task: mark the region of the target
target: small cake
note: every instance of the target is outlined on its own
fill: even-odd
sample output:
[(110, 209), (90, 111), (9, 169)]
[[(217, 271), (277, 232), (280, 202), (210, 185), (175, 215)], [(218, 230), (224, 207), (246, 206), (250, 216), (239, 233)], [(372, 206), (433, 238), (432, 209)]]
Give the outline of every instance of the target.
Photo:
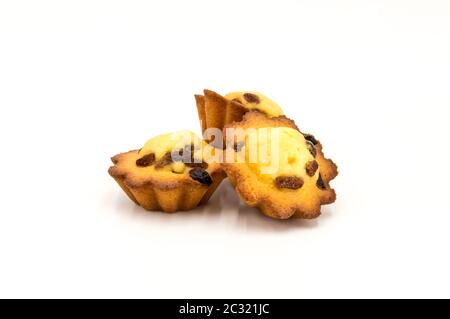
[(240, 92), (233, 92), (223, 96), (211, 90), (204, 90), (204, 95), (195, 95), (199, 119), (203, 133), (210, 128), (215, 128), (222, 130), (225, 125), (241, 120), (244, 114), (251, 110), (257, 110), (265, 114), (269, 117), (277, 117), (283, 115), (283, 110), (272, 100), (260, 93), (248, 91)]
[(219, 151), (207, 144), (190, 131), (181, 131), (158, 136), (149, 140), (141, 149), (119, 154), (111, 158), (114, 165), (109, 168), (109, 173), (129, 197), (137, 204), (148, 210), (161, 210), (165, 212), (173, 212), (193, 209), (199, 205), (207, 202), (225, 176), (220, 163), (221, 159)]
[[(245, 114), (242, 121), (225, 126), (227, 138), (227, 148), (225, 152), (225, 161), (223, 165), (228, 177), (241, 198), (247, 205), (258, 208), (267, 216), (278, 219), (286, 219), (292, 217), (311, 219), (320, 215), (321, 205), (333, 203), (336, 198), (335, 192), (328, 183), (338, 175), (336, 164), (324, 157), (321, 143), (311, 135), (301, 133), (293, 121), (283, 116), (270, 118), (258, 111), (250, 111)], [(240, 131), (240, 134), (232, 133)]]

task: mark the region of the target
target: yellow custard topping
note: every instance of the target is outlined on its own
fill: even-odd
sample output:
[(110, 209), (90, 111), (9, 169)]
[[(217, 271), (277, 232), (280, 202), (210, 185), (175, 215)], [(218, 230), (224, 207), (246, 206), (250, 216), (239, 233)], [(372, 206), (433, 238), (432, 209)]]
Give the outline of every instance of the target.
[[(143, 156), (154, 153), (156, 162), (160, 161), (165, 156), (170, 153), (182, 150), (187, 146), (193, 145), (194, 149), (194, 158), (201, 161), (203, 158), (202, 153), (202, 149), (204, 142), (194, 133), (188, 130), (179, 131), (157, 136), (147, 141), (139, 152), (139, 156)], [(172, 161), (158, 170), (166, 171), (169, 170), (175, 173), (182, 174), (185, 170), (186, 166), (183, 161), (172, 158)]]
[(255, 109), (260, 111), (266, 114), (270, 117), (275, 117), (279, 116), (284, 115), (283, 111), (279, 105), (275, 102), (262, 94), (258, 92), (247, 91), (245, 92), (232, 92), (226, 95), (225, 94), (225, 98), (229, 100), (236, 100), (245, 107), (249, 109)]
[(138, 156), (145, 159), (147, 155), (155, 156), (150, 160), (153, 164), (143, 166), (147, 169), (164, 172), (168, 171), (174, 173), (181, 174), (187, 171), (185, 166), (194, 166), (185, 164), (216, 163), (221, 160), (221, 154), (217, 152), (215, 148), (209, 145), (198, 137), (196, 134), (188, 130), (184, 130), (171, 133), (160, 135), (148, 140), (139, 152)]
[(294, 129), (285, 127), (279, 127), (277, 128), (261, 128), (252, 130), (246, 137), (245, 142), (245, 156), (246, 162), (249, 166), (259, 177), (262, 181), (272, 182), (277, 176), (294, 176), (302, 178), (305, 182), (318, 174), (318, 171), (312, 176), (308, 175), (305, 168), (308, 163), (314, 161), (314, 157), (311, 153), (308, 147), (308, 143), (300, 132)]
[(196, 134), (188, 130), (179, 131), (170, 133), (157, 136), (147, 141), (138, 154), (146, 155), (147, 154), (154, 153), (157, 160), (161, 159), (166, 153), (174, 150), (181, 149), (186, 145), (193, 144), (200, 147), (202, 142), (200, 138), (196, 136)]

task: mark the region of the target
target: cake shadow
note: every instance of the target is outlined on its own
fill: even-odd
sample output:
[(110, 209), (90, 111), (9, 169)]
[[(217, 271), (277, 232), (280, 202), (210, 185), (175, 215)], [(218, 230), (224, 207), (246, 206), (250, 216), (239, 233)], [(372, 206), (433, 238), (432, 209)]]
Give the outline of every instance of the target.
[(323, 209), (324, 214), (318, 218), (310, 220), (297, 218), (292, 218), (285, 220), (280, 220), (271, 218), (264, 215), (256, 208), (248, 207), (241, 201), (234, 188), (230, 183), (227, 178), (222, 184), (215, 197), (204, 209), (213, 215), (218, 215), (225, 219), (230, 221), (234, 226), (244, 230), (267, 232), (265, 231), (280, 232), (294, 231), (300, 229), (313, 229), (319, 226), (321, 222), (332, 217), (325, 206)]
[(173, 222), (178, 224), (193, 223), (202, 220), (209, 225), (213, 223), (223, 223), (227, 228), (232, 227), (246, 231), (263, 232), (283, 232), (294, 231), (300, 229), (311, 229), (317, 227), (325, 216), (329, 217), (329, 214), (325, 214), (318, 219), (309, 220), (293, 218), (285, 220), (279, 220), (270, 218), (262, 214), (258, 209), (249, 207), (242, 203), (234, 188), (226, 178), (211, 198), (209, 202), (192, 210), (173, 213), (166, 213), (158, 211), (146, 211), (141, 207), (131, 202), (124, 196), (117, 200), (116, 205), (117, 210), (121, 213), (129, 214), (132, 218), (144, 219), (153, 223), (164, 223), (169, 224)]

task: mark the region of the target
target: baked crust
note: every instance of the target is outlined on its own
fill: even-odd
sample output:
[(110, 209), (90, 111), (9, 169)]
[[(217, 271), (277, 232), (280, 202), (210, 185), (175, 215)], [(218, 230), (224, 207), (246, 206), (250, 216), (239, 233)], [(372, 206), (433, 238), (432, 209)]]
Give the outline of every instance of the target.
[(214, 163), (209, 164), (207, 170), (213, 181), (211, 185), (206, 185), (194, 180), (187, 173), (177, 174), (168, 171), (156, 170), (154, 166), (148, 167), (139, 167), (135, 165), (136, 161), (140, 157), (138, 149), (128, 152), (119, 154), (111, 158), (114, 165), (109, 168), (108, 172), (125, 192), (129, 198), (139, 205), (148, 210), (161, 210), (165, 212), (170, 212), (190, 210), (208, 201), (221, 182), (226, 176), (222, 169), (220, 164)]
[(229, 100), (221, 95), (213, 91), (205, 89), (204, 92), (204, 96), (200, 95), (195, 95), (196, 103), (200, 122), (201, 124), (202, 132), (203, 134), (207, 128), (217, 128), (222, 130), (225, 125), (242, 120), (243, 116), (250, 110), (234, 100)]
[[(335, 191), (329, 185), (330, 181), (338, 175), (337, 167), (332, 160), (324, 158), (321, 142), (317, 141), (316, 147), (316, 160), (319, 165), (319, 171), (326, 189), (320, 189), (313, 183), (306, 184), (300, 189), (295, 190), (287, 189), (278, 189), (275, 185), (261, 181), (256, 173), (245, 163), (234, 163), (226, 161), (223, 164), (224, 169), (231, 182), (235, 187), (237, 192), (243, 201), (249, 206), (258, 208), (267, 216), (278, 219), (287, 219), (291, 217), (310, 219), (320, 216), (321, 205), (333, 203), (336, 199)], [(288, 127), (299, 131), (295, 123), (291, 120), (284, 116), (270, 118), (261, 112), (251, 111), (244, 115), (242, 121), (225, 125), (225, 130), (228, 128), (249, 128), (278, 127)]]

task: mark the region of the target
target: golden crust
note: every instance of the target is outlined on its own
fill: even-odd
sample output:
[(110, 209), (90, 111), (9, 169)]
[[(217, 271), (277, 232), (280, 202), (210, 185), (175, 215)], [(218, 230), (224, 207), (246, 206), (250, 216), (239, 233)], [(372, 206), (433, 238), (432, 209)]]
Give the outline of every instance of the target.
[(176, 174), (169, 172), (160, 172), (156, 173), (153, 167), (140, 168), (135, 165), (136, 160), (140, 157), (137, 150), (119, 154), (111, 158), (114, 165), (109, 168), (108, 172), (125, 192), (129, 198), (139, 205), (148, 210), (161, 210), (165, 212), (172, 212), (192, 209), (208, 201), (211, 196), (225, 177), (225, 174), (219, 164), (210, 164), (207, 170), (214, 182), (209, 186), (200, 183), (194, 180), (187, 174)]
[(207, 128), (217, 128), (222, 130), (225, 125), (242, 119), (243, 115), (250, 110), (246, 108), (239, 103), (227, 99), (221, 95), (213, 91), (205, 89), (204, 92), (204, 96), (199, 95), (195, 95), (199, 119), (202, 127), (202, 132), (203, 134)]
[[(330, 160), (325, 158), (322, 149), (320, 142), (317, 142), (316, 149), (317, 152), (316, 159), (319, 165), (319, 171), (326, 187), (325, 190), (320, 189), (313, 183), (308, 184), (298, 190), (277, 189), (274, 185), (262, 182), (258, 178), (255, 172), (251, 170), (247, 164), (243, 163), (229, 163), (225, 162), (223, 166), (226, 173), (242, 200), (249, 206), (258, 208), (267, 216), (278, 219), (286, 219), (292, 217), (296, 217), (308, 219), (319, 217), (320, 213), (321, 205), (333, 203), (336, 199), (336, 195), (334, 190), (330, 188), (329, 182), (336, 177), (338, 173), (336, 165)], [(241, 122), (235, 122), (224, 127), (226, 128), (251, 128), (274, 127), (289, 127), (298, 130), (294, 122), (284, 116), (273, 118), (269, 118), (261, 112), (251, 111), (245, 114)]]

